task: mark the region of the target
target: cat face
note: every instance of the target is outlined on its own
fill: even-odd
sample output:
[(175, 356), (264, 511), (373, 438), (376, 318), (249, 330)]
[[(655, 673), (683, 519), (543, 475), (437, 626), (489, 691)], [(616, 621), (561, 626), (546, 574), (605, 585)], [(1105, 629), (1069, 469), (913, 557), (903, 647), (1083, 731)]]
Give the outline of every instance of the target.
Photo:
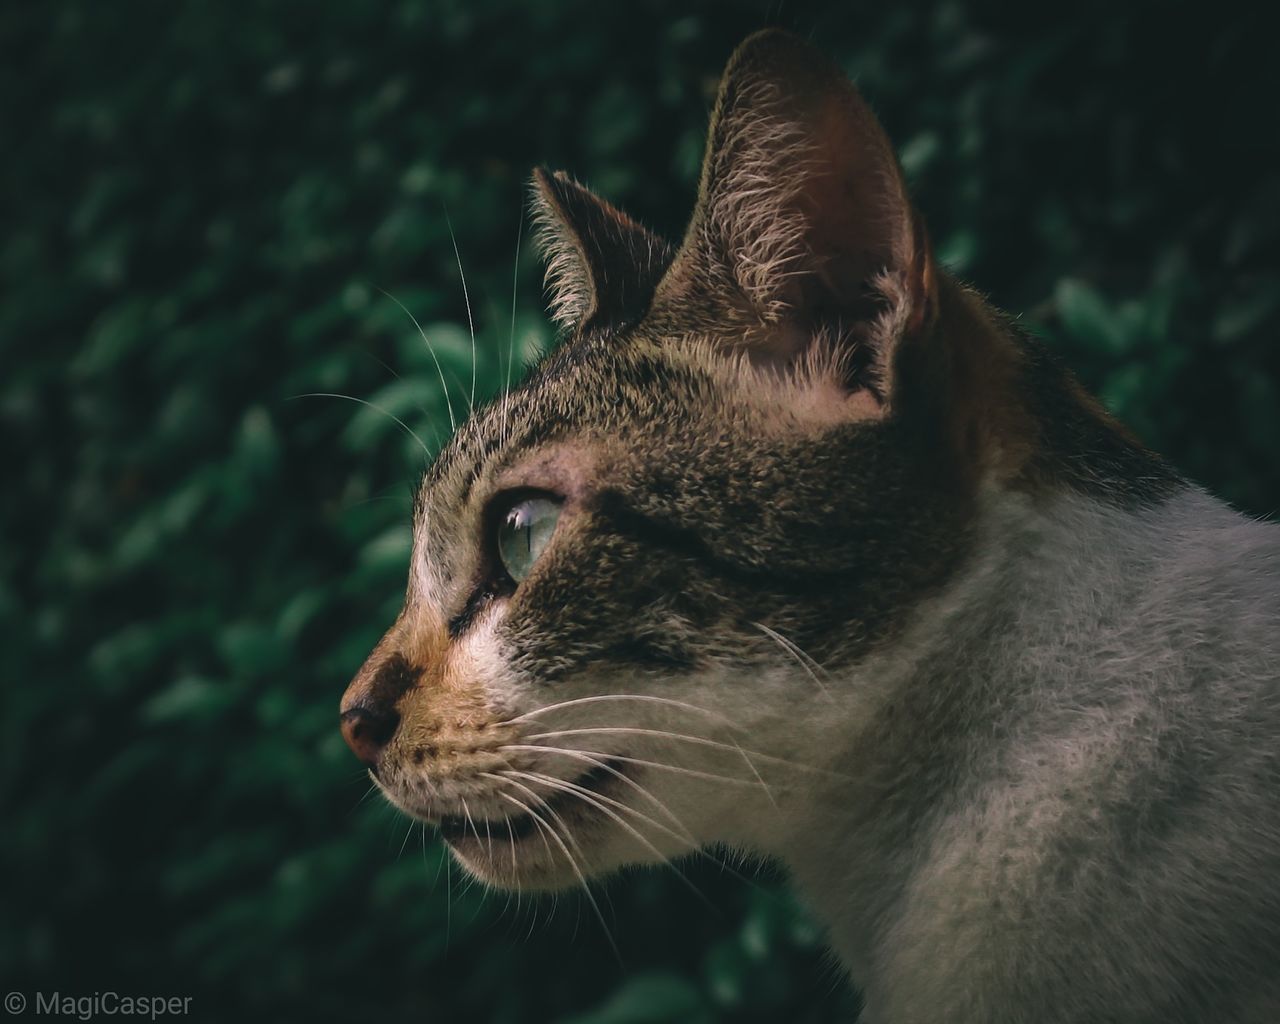
[(404, 609), (343, 698), (343, 731), (392, 803), (439, 826), (462, 863), (485, 880), (514, 887), (557, 887), (627, 862), (654, 860), (716, 840), (763, 845), (833, 757), (833, 728), (846, 738), (875, 721), (877, 652), (890, 651), (921, 601), (944, 585), (968, 554), (975, 497), (981, 481), (1014, 476), (1033, 463), (1016, 406), (999, 389), (1018, 356), (976, 299), (937, 273), (887, 140), (851, 84), (804, 43), (767, 32), (742, 45), (726, 71), (709, 139), (698, 206), (677, 250), (564, 176), (538, 173), (534, 184), (555, 314), (567, 337), (522, 385), (464, 423), (427, 474), (417, 500), (413, 559)]

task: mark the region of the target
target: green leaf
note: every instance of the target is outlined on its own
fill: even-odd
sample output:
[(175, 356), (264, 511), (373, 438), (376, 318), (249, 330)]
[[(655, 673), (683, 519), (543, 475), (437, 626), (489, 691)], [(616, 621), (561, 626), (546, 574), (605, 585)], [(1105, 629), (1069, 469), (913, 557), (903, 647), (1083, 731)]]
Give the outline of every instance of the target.
[(1078, 279), (1065, 278), (1057, 284), (1054, 296), (1057, 309), (1066, 330), (1076, 339), (1088, 347), (1108, 354), (1121, 354), (1129, 348), (1129, 339), (1120, 316), (1108, 305), (1099, 292), (1090, 285)]

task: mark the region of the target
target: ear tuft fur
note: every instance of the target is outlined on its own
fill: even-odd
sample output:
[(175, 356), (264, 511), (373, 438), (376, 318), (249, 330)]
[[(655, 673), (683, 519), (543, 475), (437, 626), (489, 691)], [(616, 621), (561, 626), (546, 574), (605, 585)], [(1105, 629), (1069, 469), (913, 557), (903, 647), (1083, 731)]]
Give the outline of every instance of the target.
[(766, 320), (777, 320), (786, 310), (787, 279), (802, 272), (800, 265), (806, 255), (803, 243), (805, 226), (800, 200), (805, 180), (817, 161), (816, 144), (801, 124), (783, 115), (781, 86), (773, 80), (751, 77), (741, 81), (728, 81), (730, 73), (743, 63), (741, 54), (726, 73), (726, 83), (721, 92), (702, 179), (705, 208), (703, 231), (708, 257), (718, 248), (740, 289)]
[(556, 191), (555, 178), (542, 169), (537, 169), (531, 186), (535, 245), (544, 264), (544, 289), (548, 297), (548, 313), (561, 330), (571, 328), (589, 313), (593, 304), (593, 289), (578, 238), (563, 219), (559, 206), (552, 198)]
[(842, 71), (805, 41), (771, 29), (748, 38), (735, 52), (724, 73), (707, 143), (698, 203), (679, 255), (661, 289), (663, 297), (714, 296), (726, 308), (744, 309), (765, 328), (743, 346), (754, 361), (776, 366), (794, 364), (819, 335), (845, 351), (834, 353), (839, 364), (850, 367), (849, 387), (871, 386), (882, 398), (888, 391), (893, 345), (904, 334), (923, 327), (933, 315), (936, 283), (926, 235), (912, 208), (892, 147), (872, 112)]
[(549, 313), (562, 330), (621, 326), (639, 319), (646, 312), (656, 285), (673, 257), (671, 245), (563, 173), (538, 170), (534, 173), (532, 188), (537, 243), (545, 263), (545, 283), (549, 298)]

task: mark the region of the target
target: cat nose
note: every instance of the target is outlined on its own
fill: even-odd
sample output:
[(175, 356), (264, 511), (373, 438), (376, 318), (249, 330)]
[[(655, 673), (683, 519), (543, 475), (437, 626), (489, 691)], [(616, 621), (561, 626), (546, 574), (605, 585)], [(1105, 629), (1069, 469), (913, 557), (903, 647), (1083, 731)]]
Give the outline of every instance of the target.
[(385, 653), (386, 638), (366, 661), (342, 698), (340, 719), (341, 731), (346, 742), (363, 764), (375, 771), (381, 754), (394, 735), (400, 721), (397, 705), (400, 700), (415, 684), (422, 673), (421, 669), (412, 665), (399, 653)]
[(381, 753), (394, 734), (399, 722), (400, 715), (393, 710), (385, 710), (362, 705), (356, 705), (343, 711), (340, 718), (342, 735), (348, 745), (362, 763), (370, 768), (376, 768)]

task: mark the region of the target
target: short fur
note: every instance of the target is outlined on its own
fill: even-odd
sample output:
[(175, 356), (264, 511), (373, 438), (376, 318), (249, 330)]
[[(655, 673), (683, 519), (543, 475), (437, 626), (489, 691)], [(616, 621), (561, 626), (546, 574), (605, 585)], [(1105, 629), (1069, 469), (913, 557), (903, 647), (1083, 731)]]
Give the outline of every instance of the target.
[[(535, 177), (554, 307), (566, 338), (520, 386), (464, 423), (422, 482), (406, 607), (343, 697), (343, 731), (390, 799), (408, 813), (440, 825), (463, 866), (484, 880), (515, 888), (559, 888), (628, 863), (657, 861), (717, 841), (780, 859), (828, 926), (832, 945), (865, 993), (868, 1022), (1276, 1021), (1280, 1005), (1280, 530), (1242, 517), (1189, 484), (1116, 425), (1041, 346), (936, 267), (887, 140), (853, 87), (805, 43), (774, 31), (749, 38), (728, 65), (711, 129), (698, 203), (682, 246), (669, 246), (561, 174)], [(554, 496), (563, 508), (551, 543), (519, 585), (502, 572), (493, 532), (512, 499), (532, 493)]]

